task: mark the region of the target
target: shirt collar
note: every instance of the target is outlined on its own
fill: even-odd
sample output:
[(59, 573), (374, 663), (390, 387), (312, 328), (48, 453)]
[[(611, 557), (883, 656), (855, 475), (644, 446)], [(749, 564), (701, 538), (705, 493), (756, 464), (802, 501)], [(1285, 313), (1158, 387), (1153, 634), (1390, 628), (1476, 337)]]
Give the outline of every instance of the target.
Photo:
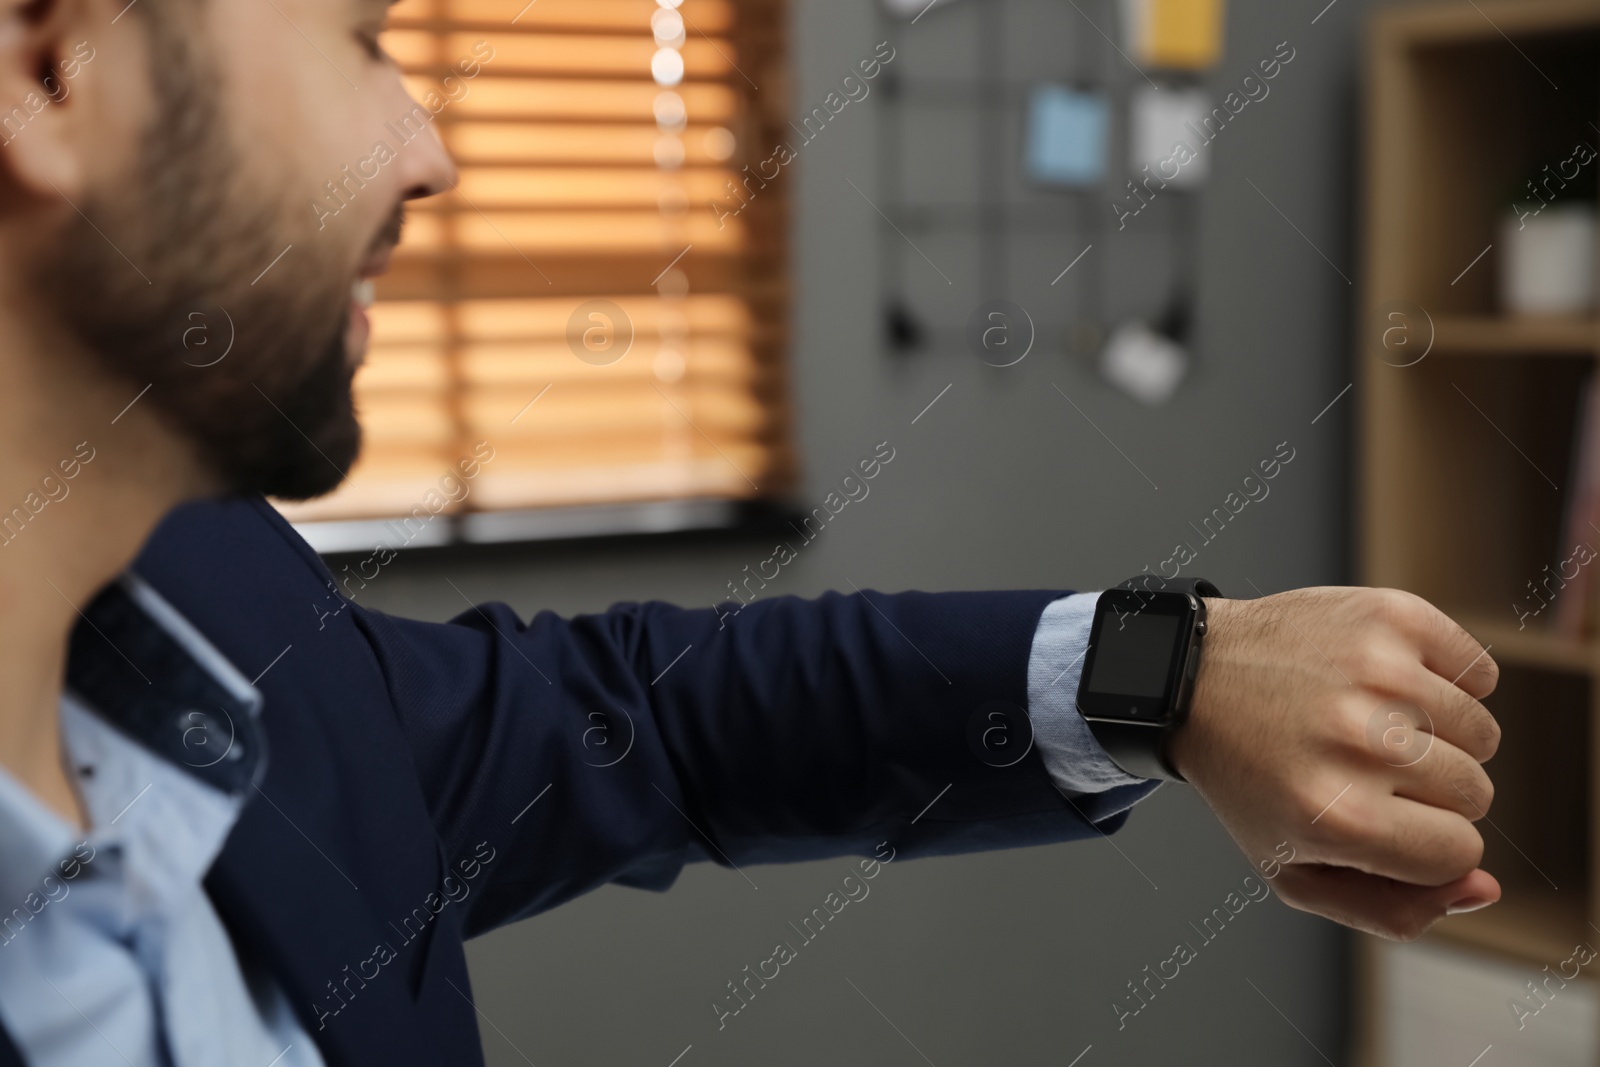
[(65, 869), (57, 870), (58, 862), (64, 863), (79, 839), (69, 823), (47, 807), (5, 770), (0, 768), (0, 868), (0, 921), (20, 911), (37, 913), (49, 896), (59, 892), (46, 877), (58, 879)]
[(77, 876), (73, 862), (107, 847), (121, 853), (134, 907), (147, 911), (175, 898), (183, 886), (196, 884), (221, 847), (253, 785), (265, 771), (266, 750), (259, 718), (261, 695), (180, 613), (144, 582), (129, 573), (105, 589), (84, 611), (70, 638), (66, 686), (61, 705), (61, 740), (93, 828), (87, 837), (52, 811), (2, 769), (0, 780), (0, 914), (17, 907), (41, 908), (51, 889), (46, 879)]
[(177, 610), (141, 579), (128, 573), (108, 587), (87, 606), (70, 639), (66, 690), (148, 751), (182, 767), (207, 784), (231, 795), (245, 795), (265, 772), (266, 741), (258, 720), (262, 696)]
[(78, 785), (92, 828), (86, 841), (98, 872), (120, 879), (126, 894), (124, 910), (129, 921), (182, 904), (210, 867), (237, 819), (245, 798), (220, 791), (177, 764), (156, 755), (117, 730), (94, 712), (67, 696), (62, 703), (62, 736), (69, 761), (80, 770)]

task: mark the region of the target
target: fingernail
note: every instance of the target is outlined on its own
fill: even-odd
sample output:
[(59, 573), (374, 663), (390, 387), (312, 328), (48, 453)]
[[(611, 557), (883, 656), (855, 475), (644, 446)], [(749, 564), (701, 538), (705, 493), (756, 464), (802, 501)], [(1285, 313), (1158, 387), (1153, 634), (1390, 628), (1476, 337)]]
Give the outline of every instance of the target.
[(1452, 904), (1447, 910), (1447, 915), (1457, 915), (1476, 911), (1489, 906), (1492, 902), (1485, 899), (1474, 897), (1469, 897)]

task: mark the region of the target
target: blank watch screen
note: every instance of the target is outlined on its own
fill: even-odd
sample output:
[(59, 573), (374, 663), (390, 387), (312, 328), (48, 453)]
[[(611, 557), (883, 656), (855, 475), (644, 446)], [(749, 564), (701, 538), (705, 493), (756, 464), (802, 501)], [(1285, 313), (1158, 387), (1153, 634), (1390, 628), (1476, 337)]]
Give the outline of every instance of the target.
[(1120, 621), (1113, 615), (1103, 619), (1098, 647), (1094, 651), (1092, 672), (1086, 688), (1094, 693), (1144, 697), (1160, 697), (1165, 693), (1169, 669), (1181, 619), (1173, 615), (1150, 613), (1124, 615)]

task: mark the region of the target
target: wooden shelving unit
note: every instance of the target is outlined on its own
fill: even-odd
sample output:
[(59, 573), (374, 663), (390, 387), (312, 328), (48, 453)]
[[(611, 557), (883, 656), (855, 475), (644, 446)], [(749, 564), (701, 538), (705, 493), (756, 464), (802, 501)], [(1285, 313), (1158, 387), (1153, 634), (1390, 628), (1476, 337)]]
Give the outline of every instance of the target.
[(1600, 325), (1591, 319), (1567, 318), (1513, 318), (1477, 315), (1450, 315), (1435, 321), (1434, 351), (1444, 355), (1497, 355), (1558, 354), (1584, 357), (1593, 356), (1600, 347)]
[[(1498, 228), (1522, 182), (1544, 165), (1564, 160), (1578, 141), (1600, 146), (1600, 0), (1465, 0), (1385, 11), (1374, 18), (1368, 43), (1363, 290), (1358, 323), (1359, 581), (1408, 589), (1432, 600), (1487, 645), (1502, 668), (1501, 689), (1488, 701), (1505, 731), (1500, 752), (1490, 766), (1498, 794), (1489, 822), (1479, 822), (1486, 841), (1485, 866), (1501, 880), (1506, 896), (1495, 908), (1442, 922), (1428, 939), (1536, 978), (1585, 942), (1600, 949), (1600, 638), (1563, 639), (1536, 620), (1521, 627), (1513, 605), (1546, 565), (1558, 561), (1581, 387), (1600, 353), (1600, 319), (1502, 317), (1495, 301)], [(1369, 1067), (1412, 1067), (1426, 1056), (1399, 1063), (1391, 1038), (1407, 1027), (1393, 1015), (1406, 992), (1385, 987), (1384, 952), (1402, 951), (1363, 938), (1358, 997), (1359, 1061)], [(1395, 358), (1382, 339), (1401, 306), (1412, 340), (1430, 340), (1425, 358)], [(1497, 1043), (1494, 1063), (1598, 1062), (1599, 1022), (1584, 1060), (1542, 1059)], [(1574, 981), (1571, 996), (1600, 996), (1599, 960)], [(1474, 1013), (1493, 1011), (1502, 1027), (1512, 1018), (1503, 1003), (1459, 1005), (1467, 1028)]]

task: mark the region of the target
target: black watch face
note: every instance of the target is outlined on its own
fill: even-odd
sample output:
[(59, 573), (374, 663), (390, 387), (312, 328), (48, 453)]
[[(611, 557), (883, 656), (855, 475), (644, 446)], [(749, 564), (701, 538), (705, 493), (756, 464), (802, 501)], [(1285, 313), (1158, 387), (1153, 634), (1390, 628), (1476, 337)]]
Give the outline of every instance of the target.
[(1199, 610), (1195, 601), (1185, 594), (1115, 590), (1103, 593), (1096, 607), (1084, 673), (1076, 700), (1082, 713), (1090, 717), (1162, 723), (1174, 707), (1193, 638), (1194, 623)]

